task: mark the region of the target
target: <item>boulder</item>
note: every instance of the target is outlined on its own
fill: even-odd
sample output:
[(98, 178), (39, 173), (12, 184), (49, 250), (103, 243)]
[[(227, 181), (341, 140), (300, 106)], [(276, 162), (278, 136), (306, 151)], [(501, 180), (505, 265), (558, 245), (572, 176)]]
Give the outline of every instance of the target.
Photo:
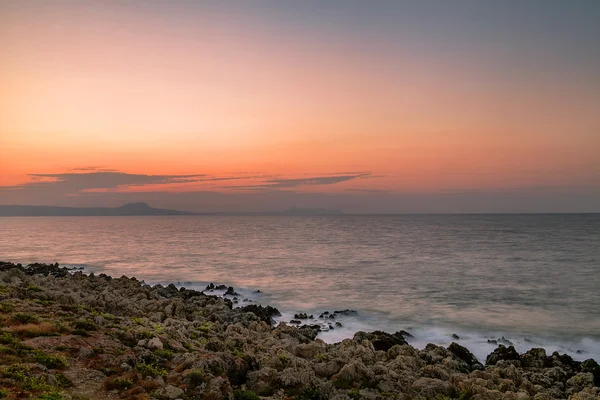
[(375, 350), (386, 351), (395, 345), (403, 345), (408, 344), (400, 332), (398, 332), (391, 334), (381, 331), (366, 332), (360, 331), (354, 335), (353, 340), (358, 341), (367, 340), (371, 342)]
[(506, 347), (503, 345), (499, 345), (493, 352), (486, 357), (486, 365), (495, 365), (501, 360), (513, 361), (517, 361), (521, 358), (518, 353), (513, 346)]
[(449, 347), (448, 345), (448, 350), (453, 354), (459, 359), (464, 362), (472, 369), (482, 369), (482, 365), (472, 353), (466, 348), (460, 345), (453, 341)]
[(168, 385), (164, 387), (159, 389), (155, 392), (154, 391), (154, 396), (155, 396), (160, 399), (175, 399), (179, 398), (184, 395), (184, 391), (181, 389), (177, 387), (170, 385)]

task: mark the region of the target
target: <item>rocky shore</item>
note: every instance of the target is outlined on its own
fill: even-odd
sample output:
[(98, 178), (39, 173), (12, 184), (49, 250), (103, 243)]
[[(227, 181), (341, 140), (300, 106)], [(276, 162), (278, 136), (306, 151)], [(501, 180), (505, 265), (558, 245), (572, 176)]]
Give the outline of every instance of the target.
[(70, 271), (55, 264), (33, 264), (28, 267), (0, 261), (0, 399), (205, 399), (209, 400), (232, 399), (245, 400), (262, 398), (277, 399), (507, 399), (600, 399), (600, 366), (593, 360), (575, 361), (569, 356), (537, 349), (520, 354), (511, 346), (500, 345), (484, 360), (478, 360), (463, 346), (453, 343), (447, 348), (431, 344), (419, 351), (406, 343), (407, 332), (357, 332), (354, 337), (335, 344), (327, 344), (317, 338), (319, 326), (301, 324), (310, 316), (298, 315), (293, 324), (274, 324), (273, 317), (279, 314), (276, 308), (254, 304), (233, 308), (233, 301), (210, 293), (158, 285), (151, 287), (134, 278), (86, 275), (80, 271)]

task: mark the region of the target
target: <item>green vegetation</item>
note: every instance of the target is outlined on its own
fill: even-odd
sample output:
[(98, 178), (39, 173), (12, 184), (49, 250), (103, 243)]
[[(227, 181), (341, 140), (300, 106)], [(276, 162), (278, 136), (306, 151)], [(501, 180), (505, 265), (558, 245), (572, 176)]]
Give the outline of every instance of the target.
[(61, 355), (48, 355), (40, 351), (34, 354), (34, 357), (37, 362), (51, 369), (58, 369), (68, 367), (67, 361), (65, 357)]
[(143, 363), (137, 363), (135, 369), (140, 372), (143, 378), (150, 377), (165, 376), (167, 375), (167, 371), (165, 369), (155, 365)]
[(125, 377), (118, 377), (116, 378), (107, 380), (105, 383), (105, 386), (107, 390), (116, 390), (114, 389), (121, 391), (127, 390), (133, 388), (134, 384), (132, 380), (132, 379)]
[(10, 303), (4, 302), (0, 302), (0, 312), (5, 313), (9, 313), (13, 311), (14, 307), (15, 306)]
[(38, 322), (39, 319), (35, 316), (30, 314), (24, 313), (17, 313), (12, 315), (13, 320), (22, 324), (33, 323)]
[(96, 331), (97, 327), (95, 323), (91, 320), (87, 319), (81, 319), (77, 321), (76, 321), (73, 327), (77, 330), (92, 331)]
[(44, 291), (39, 286), (33, 285), (28, 285), (26, 289), (27, 292), (39, 292)]
[(189, 386), (193, 388), (199, 386), (204, 382), (205, 378), (205, 374), (203, 370), (198, 368), (191, 370), (187, 375), (186, 378), (188, 382)]

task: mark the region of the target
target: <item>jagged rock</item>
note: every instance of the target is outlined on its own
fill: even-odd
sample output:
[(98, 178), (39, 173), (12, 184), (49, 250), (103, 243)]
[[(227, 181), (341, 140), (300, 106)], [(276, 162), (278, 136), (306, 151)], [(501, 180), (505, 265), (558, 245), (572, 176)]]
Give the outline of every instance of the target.
[(226, 291), (225, 294), (226, 295), (236, 296), (239, 295), (234, 289), (232, 286), (229, 286)]
[(454, 354), (457, 358), (465, 362), (469, 366), (471, 370), (476, 369), (483, 369), (482, 365), (472, 353), (466, 348), (454, 342), (453, 341), (447, 349)]
[(258, 317), (263, 321), (272, 326), (274, 322), (273, 317), (278, 316), (282, 316), (278, 309), (270, 306), (254, 305), (248, 305), (238, 308), (242, 312), (250, 312), (254, 314)]
[(496, 365), (500, 360), (504, 360), (517, 361), (520, 357), (513, 346), (509, 346), (508, 348), (503, 345), (499, 345), (493, 352), (486, 357), (486, 365)]
[(353, 339), (358, 341), (367, 340), (371, 342), (375, 350), (388, 351), (393, 345), (401, 345), (408, 344), (402, 335), (398, 332), (391, 334), (381, 331), (375, 331), (369, 333), (360, 331), (355, 334)]

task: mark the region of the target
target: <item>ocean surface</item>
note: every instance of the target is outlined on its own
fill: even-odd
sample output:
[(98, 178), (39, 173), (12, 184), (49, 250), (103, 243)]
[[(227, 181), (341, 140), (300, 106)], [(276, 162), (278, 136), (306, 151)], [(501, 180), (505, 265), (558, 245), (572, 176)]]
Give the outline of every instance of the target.
[(474, 215), (271, 217), (248, 216), (74, 217), (20, 217), (0, 218), (0, 260), (20, 262), (58, 262), (63, 266), (83, 267), (86, 272), (133, 276), (150, 284), (172, 282), (188, 288), (204, 289), (208, 282), (234, 286), (241, 296), (239, 305), (248, 304), (248, 300), (278, 307), (284, 314), (280, 320), (289, 321), (298, 311), (313, 314), (316, 321), (323, 311), (354, 309), (359, 315), (337, 318), (341, 325), (319, 335), (324, 341), (333, 342), (352, 336), (356, 330), (407, 330), (415, 336), (408, 342), (420, 348), (430, 342), (445, 345), (455, 340), (470, 349), (482, 361), (496, 346), (487, 340), (507, 339), (521, 352), (535, 346), (567, 353), (580, 360), (592, 358), (600, 361), (600, 214), (560, 215)]

